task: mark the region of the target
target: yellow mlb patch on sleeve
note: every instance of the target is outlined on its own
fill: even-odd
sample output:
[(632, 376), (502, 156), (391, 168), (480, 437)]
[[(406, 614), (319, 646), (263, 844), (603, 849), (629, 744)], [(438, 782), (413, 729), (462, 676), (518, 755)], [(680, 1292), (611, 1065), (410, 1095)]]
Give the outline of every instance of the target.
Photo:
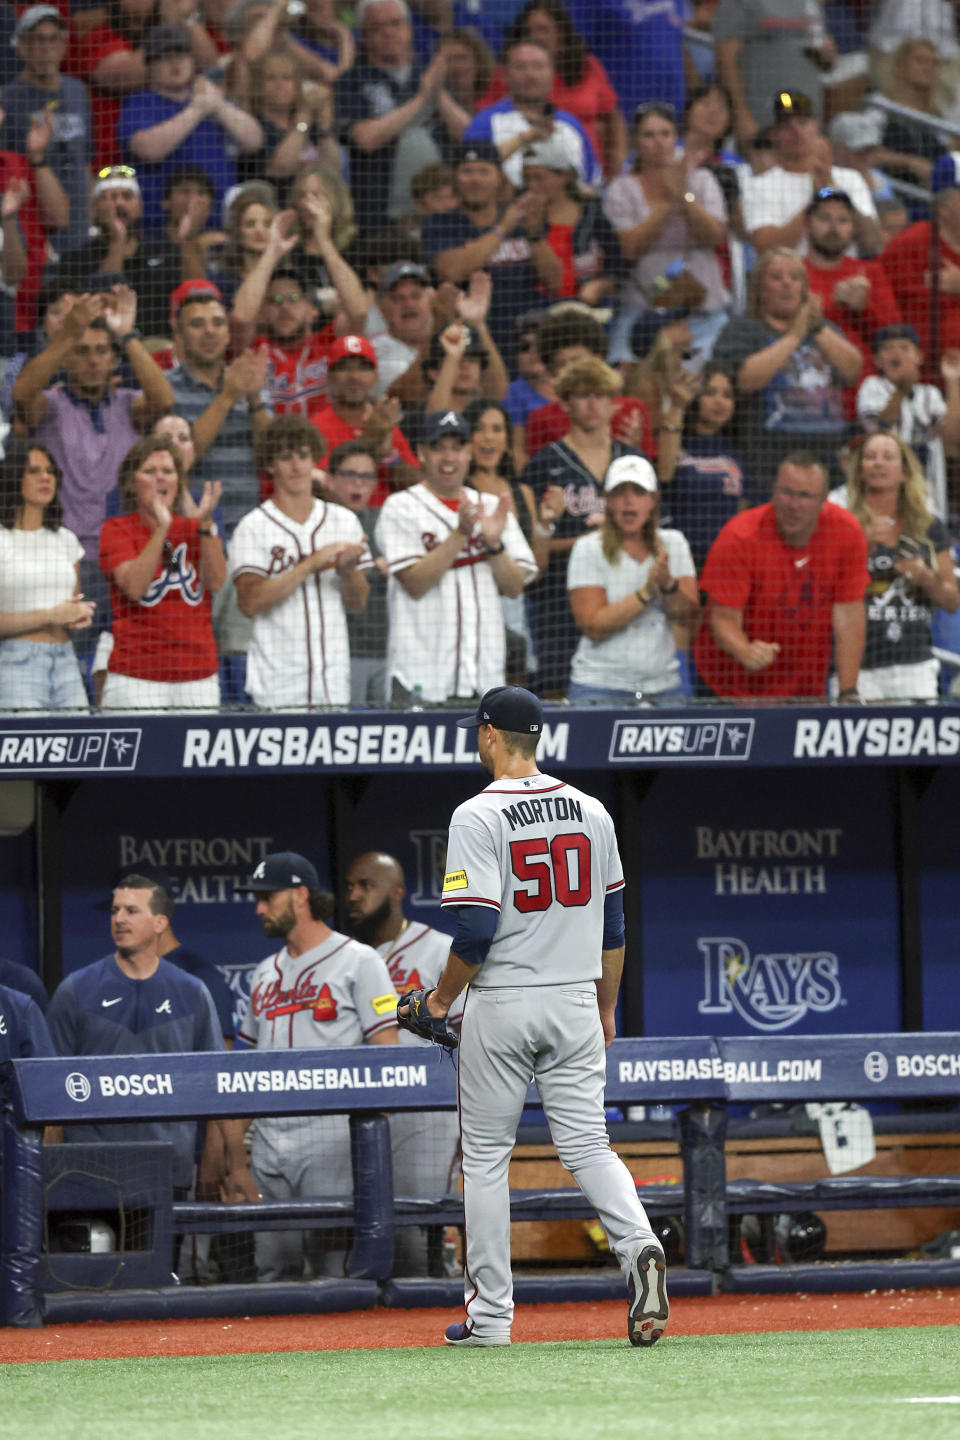
[(468, 884), (466, 872), (463, 870), (446, 873), (443, 882), (442, 892), (444, 895), (451, 891), (466, 889)]
[(391, 1012), (395, 1012), (398, 1001), (398, 997), (396, 993), (391, 993), (376, 997), (371, 1001), (372, 1007), (377, 1015), (381, 1016)]

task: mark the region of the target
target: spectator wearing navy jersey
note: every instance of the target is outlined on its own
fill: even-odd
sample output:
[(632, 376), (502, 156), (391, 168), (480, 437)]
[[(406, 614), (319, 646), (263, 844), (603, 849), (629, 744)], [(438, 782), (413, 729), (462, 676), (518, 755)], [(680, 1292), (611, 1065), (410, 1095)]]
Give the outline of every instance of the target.
[(529, 193), (507, 202), (503, 173), (496, 145), (488, 141), (472, 141), (461, 147), (454, 174), (458, 208), (426, 218), (422, 233), (423, 246), (440, 279), (465, 287), (476, 271), (486, 271), (493, 281), (488, 322), (496, 345), (510, 364), (515, 340), (514, 326), (517, 315), (533, 308), (539, 302), (538, 285), (554, 289), (561, 269), (547, 240), (548, 228), (534, 196)]
[[(111, 935), (115, 948), (103, 958), (66, 976), (54, 995), (47, 1014), (50, 1033), (58, 1053), (63, 1056), (149, 1056), (223, 1050), (219, 1020), (211, 997), (203, 983), (160, 957), (159, 944), (170, 924), (165, 909), (170, 897), (149, 878), (132, 873), (114, 890), (111, 911)], [(193, 1181), (197, 1123), (188, 1121), (132, 1121), (65, 1125), (66, 1142), (161, 1141), (172, 1145), (174, 1195), (184, 1199)], [(237, 1121), (217, 1121), (226, 1150), (229, 1176), (225, 1193), (231, 1198), (258, 1198), (248, 1183), (241, 1129)]]
[(0, 984), (0, 1063), (11, 1060), (54, 1056), (55, 1052), (43, 1013), (36, 1001), (22, 991)]
[(725, 523), (751, 502), (748, 465), (744, 454), (731, 438), (736, 410), (736, 381), (731, 369), (711, 361), (697, 382), (682, 374), (671, 388), (660, 428), (660, 451), (657, 469), (662, 489), (663, 524), (684, 533), (699, 571), (713, 542)]

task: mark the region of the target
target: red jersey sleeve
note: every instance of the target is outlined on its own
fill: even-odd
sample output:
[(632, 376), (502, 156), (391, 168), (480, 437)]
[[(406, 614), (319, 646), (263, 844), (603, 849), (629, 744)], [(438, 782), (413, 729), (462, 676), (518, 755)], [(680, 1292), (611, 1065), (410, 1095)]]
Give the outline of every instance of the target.
[(112, 579), (118, 566), (125, 562), (136, 558), (141, 552), (144, 542), (143, 536), (137, 534), (136, 517), (130, 516), (120, 516), (107, 519), (101, 528), (99, 564), (102, 571), (107, 577)]
[(498, 66), (493, 71), (489, 80), (487, 89), (475, 109), (479, 110), (484, 109), (502, 99), (507, 93), (504, 66)]
[(421, 464), (414, 454), (405, 436), (399, 427), (394, 427), (392, 438), (395, 451), (395, 458), (419, 470)]
[(700, 579), (700, 588), (717, 604), (743, 612), (750, 594), (753, 579), (749, 543), (739, 532), (735, 520), (722, 527), (708, 553)]
[(843, 525), (838, 531), (838, 547), (839, 551), (836, 584), (835, 603), (848, 603), (862, 600), (870, 579), (867, 563), (867, 543), (862, 527), (848, 512), (841, 510)]
[(602, 63), (593, 54), (587, 54), (584, 76), (591, 81), (596, 101), (596, 114), (605, 115), (616, 109), (619, 104), (619, 98)]

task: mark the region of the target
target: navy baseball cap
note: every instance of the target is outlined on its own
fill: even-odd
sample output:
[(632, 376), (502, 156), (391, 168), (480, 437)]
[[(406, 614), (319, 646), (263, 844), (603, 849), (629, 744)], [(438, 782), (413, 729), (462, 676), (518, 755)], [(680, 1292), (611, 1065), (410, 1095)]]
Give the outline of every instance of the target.
[(267, 855), (257, 866), (247, 882), (236, 887), (241, 893), (267, 893), (303, 885), (314, 891), (320, 891), (319, 876), (313, 864), (299, 853), (286, 851)]
[(815, 192), (807, 207), (808, 213), (812, 212), (822, 204), (832, 201), (837, 201), (846, 205), (850, 212), (854, 213), (856, 208), (852, 199), (848, 192), (842, 189), (831, 186), (827, 186), (819, 189)]
[(464, 417), (454, 410), (431, 412), (424, 419), (421, 444), (430, 446), (447, 436), (456, 436), (465, 444), (471, 440), (470, 426)]
[(920, 340), (915, 327), (906, 323), (896, 323), (878, 328), (874, 333), (872, 345), (874, 350), (887, 341), (902, 339), (909, 340), (920, 349)]
[(456, 165), (460, 165), (473, 162), (480, 162), (493, 164), (499, 168), (502, 163), (500, 155), (496, 145), (491, 141), (479, 139), (464, 142), (456, 156)]
[(531, 692), (518, 686), (502, 686), (489, 689), (482, 698), (475, 715), (462, 718), (456, 721), (458, 728), (477, 728), (486, 724), (491, 724), (500, 729), (517, 733), (539, 734), (542, 729), (543, 719), (541, 701)]
[(144, 41), (144, 59), (147, 64), (166, 56), (179, 53), (192, 54), (191, 36), (185, 26), (174, 22), (153, 27), (148, 31)]
[(941, 156), (936, 160), (931, 171), (930, 188), (935, 195), (952, 188), (960, 188), (960, 153), (952, 152)]

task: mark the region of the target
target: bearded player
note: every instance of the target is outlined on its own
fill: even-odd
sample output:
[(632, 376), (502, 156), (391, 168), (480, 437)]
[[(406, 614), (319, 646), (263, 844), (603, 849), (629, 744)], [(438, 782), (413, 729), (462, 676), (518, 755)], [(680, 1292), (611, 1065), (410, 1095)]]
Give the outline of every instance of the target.
[[(395, 995), (383, 960), (373, 949), (329, 928), (334, 898), (321, 890), (318, 874), (311, 862), (293, 851), (267, 855), (240, 890), (256, 897), (255, 911), (267, 938), (282, 941), (280, 950), (264, 959), (254, 971), (249, 1000), (238, 1030), (240, 1043), (262, 1050), (345, 1047), (363, 1044), (396, 1044)], [(251, 1167), (258, 1187), (264, 1199), (341, 1197), (353, 1195), (349, 1121), (346, 1115), (301, 1116), (259, 1118), (252, 1126)], [(303, 1245), (300, 1231), (274, 1231), (256, 1235), (257, 1276), (261, 1281), (303, 1277)], [(329, 1248), (330, 1231), (309, 1237), (305, 1252), (310, 1275), (343, 1275), (346, 1255), (343, 1247)]]

